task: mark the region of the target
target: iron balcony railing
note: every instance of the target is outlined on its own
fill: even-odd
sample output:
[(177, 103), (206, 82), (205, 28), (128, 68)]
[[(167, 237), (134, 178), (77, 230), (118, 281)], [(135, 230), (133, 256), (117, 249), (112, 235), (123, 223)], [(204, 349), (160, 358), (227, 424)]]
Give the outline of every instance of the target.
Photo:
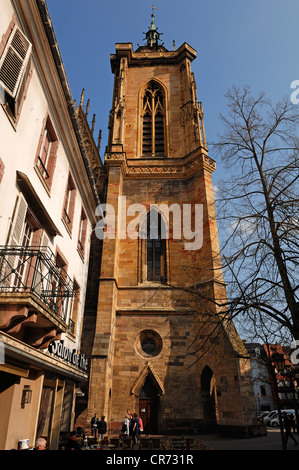
[(54, 254), (49, 247), (0, 246), (0, 293), (33, 293), (38, 296), (47, 307), (56, 315), (57, 315), (65, 322), (72, 298), (76, 296), (73, 282), (63, 267), (58, 265)]

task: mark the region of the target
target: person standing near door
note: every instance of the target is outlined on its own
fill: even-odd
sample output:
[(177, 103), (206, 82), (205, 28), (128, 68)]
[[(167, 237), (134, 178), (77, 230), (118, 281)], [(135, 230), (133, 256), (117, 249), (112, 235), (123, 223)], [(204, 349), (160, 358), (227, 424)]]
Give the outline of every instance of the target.
[(101, 420), (98, 421), (98, 426), (97, 424), (98, 429), (98, 433), (100, 441), (101, 440), (103, 440), (105, 435), (107, 431), (107, 424), (105, 420), (105, 416), (103, 416), (102, 415)]
[(126, 417), (128, 421), (126, 421), (128, 424), (128, 434), (126, 435), (130, 436), (128, 435), (132, 436), (133, 428), (133, 417), (130, 409), (127, 409), (127, 413)]
[(91, 435), (97, 439), (97, 428), (99, 420), (98, 419), (96, 414), (92, 417), (91, 422)]
[(131, 410), (127, 410), (127, 413), (124, 419), (123, 423), (122, 432), (127, 436), (128, 436), (132, 433), (130, 433), (130, 429), (132, 418), (130, 411)]
[(133, 419), (133, 442), (134, 444), (138, 444), (138, 442), (140, 439), (140, 425), (138, 415), (135, 413), (134, 412)]

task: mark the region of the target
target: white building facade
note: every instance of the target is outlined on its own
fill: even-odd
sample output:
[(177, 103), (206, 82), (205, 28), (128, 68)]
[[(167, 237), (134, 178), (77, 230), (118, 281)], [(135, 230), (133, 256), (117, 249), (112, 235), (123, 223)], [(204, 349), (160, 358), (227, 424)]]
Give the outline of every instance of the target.
[(16, 449), (20, 440), (29, 439), (29, 445), (33, 446), (36, 438), (42, 436), (47, 439), (49, 449), (57, 449), (62, 434), (73, 428), (76, 391), (87, 378), (88, 365), (85, 357), (80, 354), (80, 342), (87, 282), (90, 239), (95, 223), (95, 210), (99, 201), (87, 150), (84, 143), (64, 69), (45, 1), (39, 0), (1, 0), (0, 31), (0, 250), (0, 342), (1, 346), (0, 365), (0, 408), (1, 414), (0, 449)]

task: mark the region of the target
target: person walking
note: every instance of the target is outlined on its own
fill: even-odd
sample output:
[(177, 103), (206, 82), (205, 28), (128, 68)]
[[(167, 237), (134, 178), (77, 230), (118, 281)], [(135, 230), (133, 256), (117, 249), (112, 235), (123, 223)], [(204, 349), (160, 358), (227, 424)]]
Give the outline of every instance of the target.
[(105, 421), (105, 416), (102, 416), (100, 421), (98, 421), (98, 427), (99, 439), (103, 440), (105, 435), (107, 431), (107, 423)]
[(283, 422), (285, 430), (285, 443), (287, 447), (288, 438), (290, 437), (293, 441), (295, 444), (295, 446), (298, 446), (298, 442), (297, 441), (294, 437), (291, 432), (292, 422), (288, 415), (284, 411), (283, 416)]

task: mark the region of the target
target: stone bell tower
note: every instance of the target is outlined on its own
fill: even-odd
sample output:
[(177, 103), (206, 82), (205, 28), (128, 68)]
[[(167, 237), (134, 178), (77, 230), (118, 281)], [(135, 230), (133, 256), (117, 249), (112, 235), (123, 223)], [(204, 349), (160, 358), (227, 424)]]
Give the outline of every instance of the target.
[(191, 66), (197, 52), (185, 42), (177, 49), (167, 50), (162, 43), (152, 14), (152, 22), (146, 35), (145, 44), (134, 51), (131, 43), (118, 43), (111, 57), (111, 64), (114, 81), (112, 108), (109, 118), (109, 139), (105, 156), (105, 166), (107, 178), (107, 205), (115, 216), (114, 220), (110, 219), (103, 243), (97, 313), (92, 351), (88, 403), (88, 422), (95, 413), (105, 415), (110, 432), (119, 433), (127, 408), (141, 415), (147, 433), (198, 432), (216, 425), (244, 427), (253, 424), (254, 405), (250, 387), (245, 379), (249, 361), (243, 356), (247, 353), (233, 325), (220, 324), (223, 313), (226, 296), (221, 270), (211, 174), (216, 170), (216, 163), (208, 155), (205, 133), (202, 104), (198, 102), (197, 89)]

